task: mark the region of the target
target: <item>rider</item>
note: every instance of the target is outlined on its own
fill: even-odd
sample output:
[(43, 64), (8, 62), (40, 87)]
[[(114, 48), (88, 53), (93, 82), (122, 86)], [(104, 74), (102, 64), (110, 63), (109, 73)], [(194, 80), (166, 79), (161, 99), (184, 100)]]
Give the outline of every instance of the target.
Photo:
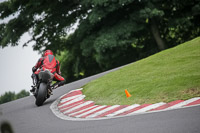
[[(65, 80), (61, 75), (60, 67), (59, 62), (60, 61), (56, 60), (55, 56), (54, 56), (52, 51), (50, 50), (46, 50), (44, 53), (43, 57), (40, 58), (36, 64), (32, 69), (33, 73), (32, 78), (35, 78), (37, 82), (38, 80), (38, 75), (41, 70), (43, 70), (48, 69), (53, 75), (54, 73), (54, 78), (53, 80), (57, 81), (52, 87), (52, 89), (54, 89), (60, 86), (64, 85), (65, 81)], [(35, 92), (36, 86), (32, 86), (31, 92)]]

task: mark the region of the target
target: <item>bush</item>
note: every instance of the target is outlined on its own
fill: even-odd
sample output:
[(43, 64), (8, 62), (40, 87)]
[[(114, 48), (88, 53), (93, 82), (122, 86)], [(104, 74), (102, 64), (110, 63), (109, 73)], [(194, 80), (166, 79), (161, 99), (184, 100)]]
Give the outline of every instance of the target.
[(19, 93), (15, 94), (15, 92), (12, 92), (8, 91), (10, 92), (5, 92), (5, 94), (1, 95), (0, 98), (0, 104), (1, 104), (12, 101), (18, 99), (31, 95), (30, 94), (28, 91), (24, 90), (20, 91)]

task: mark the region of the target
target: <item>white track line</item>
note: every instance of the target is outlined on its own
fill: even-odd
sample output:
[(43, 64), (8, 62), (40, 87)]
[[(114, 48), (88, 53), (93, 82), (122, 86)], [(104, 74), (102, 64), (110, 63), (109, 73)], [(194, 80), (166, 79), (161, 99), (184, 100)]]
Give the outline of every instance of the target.
[(89, 111), (84, 113), (74, 117), (81, 117), (85, 115), (87, 115), (93, 112), (95, 112), (95, 111), (105, 107), (107, 106), (106, 105), (100, 106)]
[(112, 114), (105, 115), (108, 117), (110, 117), (115, 116), (124, 112), (130, 110), (139, 106), (141, 105), (138, 104), (134, 104), (132, 105), (127, 107), (112, 113)]
[[(97, 120), (102, 120), (115, 118), (119, 118), (126, 117), (130, 116), (130, 114), (121, 116), (110, 117), (94, 118), (86, 118), (88, 119), (83, 118), (79, 118), (76, 116), (75, 116), (76, 118), (71, 117), (60, 112), (60, 108), (59, 110), (58, 105), (62, 97), (62, 95), (60, 98), (55, 101), (51, 104), (50, 108), (53, 113), (54, 114), (59, 118), (64, 120), (79, 121)], [(136, 115), (147, 114), (151, 113), (160, 112), (167, 111), (165, 108), (164, 110), (152, 111), (146, 112), (136, 113), (132, 113), (132, 115)], [(172, 108), (174, 109), (189, 108), (197, 106), (200, 106), (200, 104), (196, 104), (196, 105), (186, 106), (182, 106), (179, 108)], [(106, 105), (103, 106), (95, 105), (91, 107), (90, 108), (90, 109), (93, 108), (96, 110), (100, 109), (101, 108), (106, 107)], [(188, 104), (193, 102), (200, 99), (200, 97), (196, 98), (192, 98), (193, 100), (190, 99), (186, 101), (188, 101)], [(83, 116), (89, 114), (87, 112), (84, 112), (88, 114), (86, 114), (83, 113), (78, 116)], [(89, 110), (89, 108), (85, 109), (84, 111)], [(76, 112), (77, 114), (82, 112), (80, 111), (81, 112)], [(100, 106), (95, 108), (94, 108), (95, 106)], [(187, 105), (187, 103), (185, 103), (186, 105)], [(93, 112), (88, 112), (91, 113)]]
[(77, 109), (87, 105), (93, 103), (93, 101), (88, 101), (84, 103), (74, 107), (62, 113), (65, 113), (63, 114), (71, 112)]
[(77, 112), (75, 112), (68, 115), (71, 116), (72, 116), (83, 112), (92, 108), (97, 107), (97, 105), (95, 105), (84, 109)]
[(72, 90), (67, 93), (68, 94), (72, 92), (79, 91), (80, 91), (84, 88), (79, 88), (81, 89)]
[[(74, 98), (72, 97), (76, 97), (77, 95), (77, 97), (82, 95), (83, 94), (78, 94), (73, 96), (67, 97), (66, 98), (62, 99), (62, 98), (69, 94), (73, 92), (80, 91), (84, 88), (81, 88), (79, 89), (69, 91), (66, 95), (65, 93), (63, 96), (62, 95), (60, 99), (62, 100), (59, 101), (64, 101), (64, 99), (66, 99), (66, 101), (72, 99)], [(70, 99), (70, 97), (71, 97), (71, 98)]]
[(80, 95), (77, 95), (65, 98), (60, 101), (60, 103), (63, 103), (72, 99), (78, 98), (78, 97), (82, 96), (82, 94), (78, 94)]
[(114, 105), (105, 109), (95, 113), (88, 116), (85, 118), (93, 118), (106, 112), (111, 110), (120, 106), (121, 105)]
[(153, 104), (146, 107), (140, 109), (131, 113), (129, 113), (129, 115), (137, 113), (140, 113), (145, 112), (152, 109), (156, 108), (165, 104), (167, 103), (160, 102), (160, 103)]
[(197, 97), (190, 99), (182, 102), (174, 105), (170, 107), (165, 109), (165, 110), (178, 108), (188, 104), (195, 101), (200, 99), (200, 97)]
[(73, 103), (84, 99), (85, 95), (83, 95), (75, 99), (73, 99), (73, 100), (63, 104), (58, 107), (62, 107)]

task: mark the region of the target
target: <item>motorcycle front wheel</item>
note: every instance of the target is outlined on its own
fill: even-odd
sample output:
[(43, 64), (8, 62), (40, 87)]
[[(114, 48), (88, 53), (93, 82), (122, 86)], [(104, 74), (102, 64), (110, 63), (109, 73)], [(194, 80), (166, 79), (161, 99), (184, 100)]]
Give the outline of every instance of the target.
[(42, 104), (45, 102), (47, 94), (47, 84), (43, 83), (40, 83), (39, 89), (37, 93), (35, 104), (38, 106), (44, 105)]

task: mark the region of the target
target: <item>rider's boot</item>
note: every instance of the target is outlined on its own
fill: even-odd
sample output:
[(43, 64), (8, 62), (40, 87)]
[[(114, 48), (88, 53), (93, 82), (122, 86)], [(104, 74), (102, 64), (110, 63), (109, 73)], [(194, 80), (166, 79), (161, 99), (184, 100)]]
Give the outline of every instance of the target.
[(57, 88), (65, 84), (65, 80), (63, 81), (58, 81), (51, 86), (52, 90)]
[(58, 82), (56, 83), (55, 83), (51, 86), (51, 90), (53, 90), (57, 88), (58, 87), (58, 83), (60, 83)]
[(32, 93), (34, 93), (36, 89), (36, 86), (30, 86), (33, 88), (29, 91)]
[(48, 92), (47, 96), (47, 100), (51, 95), (53, 95), (51, 90), (49, 88), (47, 94)]
[(33, 73), (31, 76), (31, 77), (33, 81), (33, 86), (30, 86), (33, 88), (29, 91), (35, 95), (35, 91), (37, 87), (38, 81), (38, 76), (37, 75)]
[(50, 95), (54, 95), (52, 93), (52, 89), (51, 86), (48, 90), (48, 94)]

